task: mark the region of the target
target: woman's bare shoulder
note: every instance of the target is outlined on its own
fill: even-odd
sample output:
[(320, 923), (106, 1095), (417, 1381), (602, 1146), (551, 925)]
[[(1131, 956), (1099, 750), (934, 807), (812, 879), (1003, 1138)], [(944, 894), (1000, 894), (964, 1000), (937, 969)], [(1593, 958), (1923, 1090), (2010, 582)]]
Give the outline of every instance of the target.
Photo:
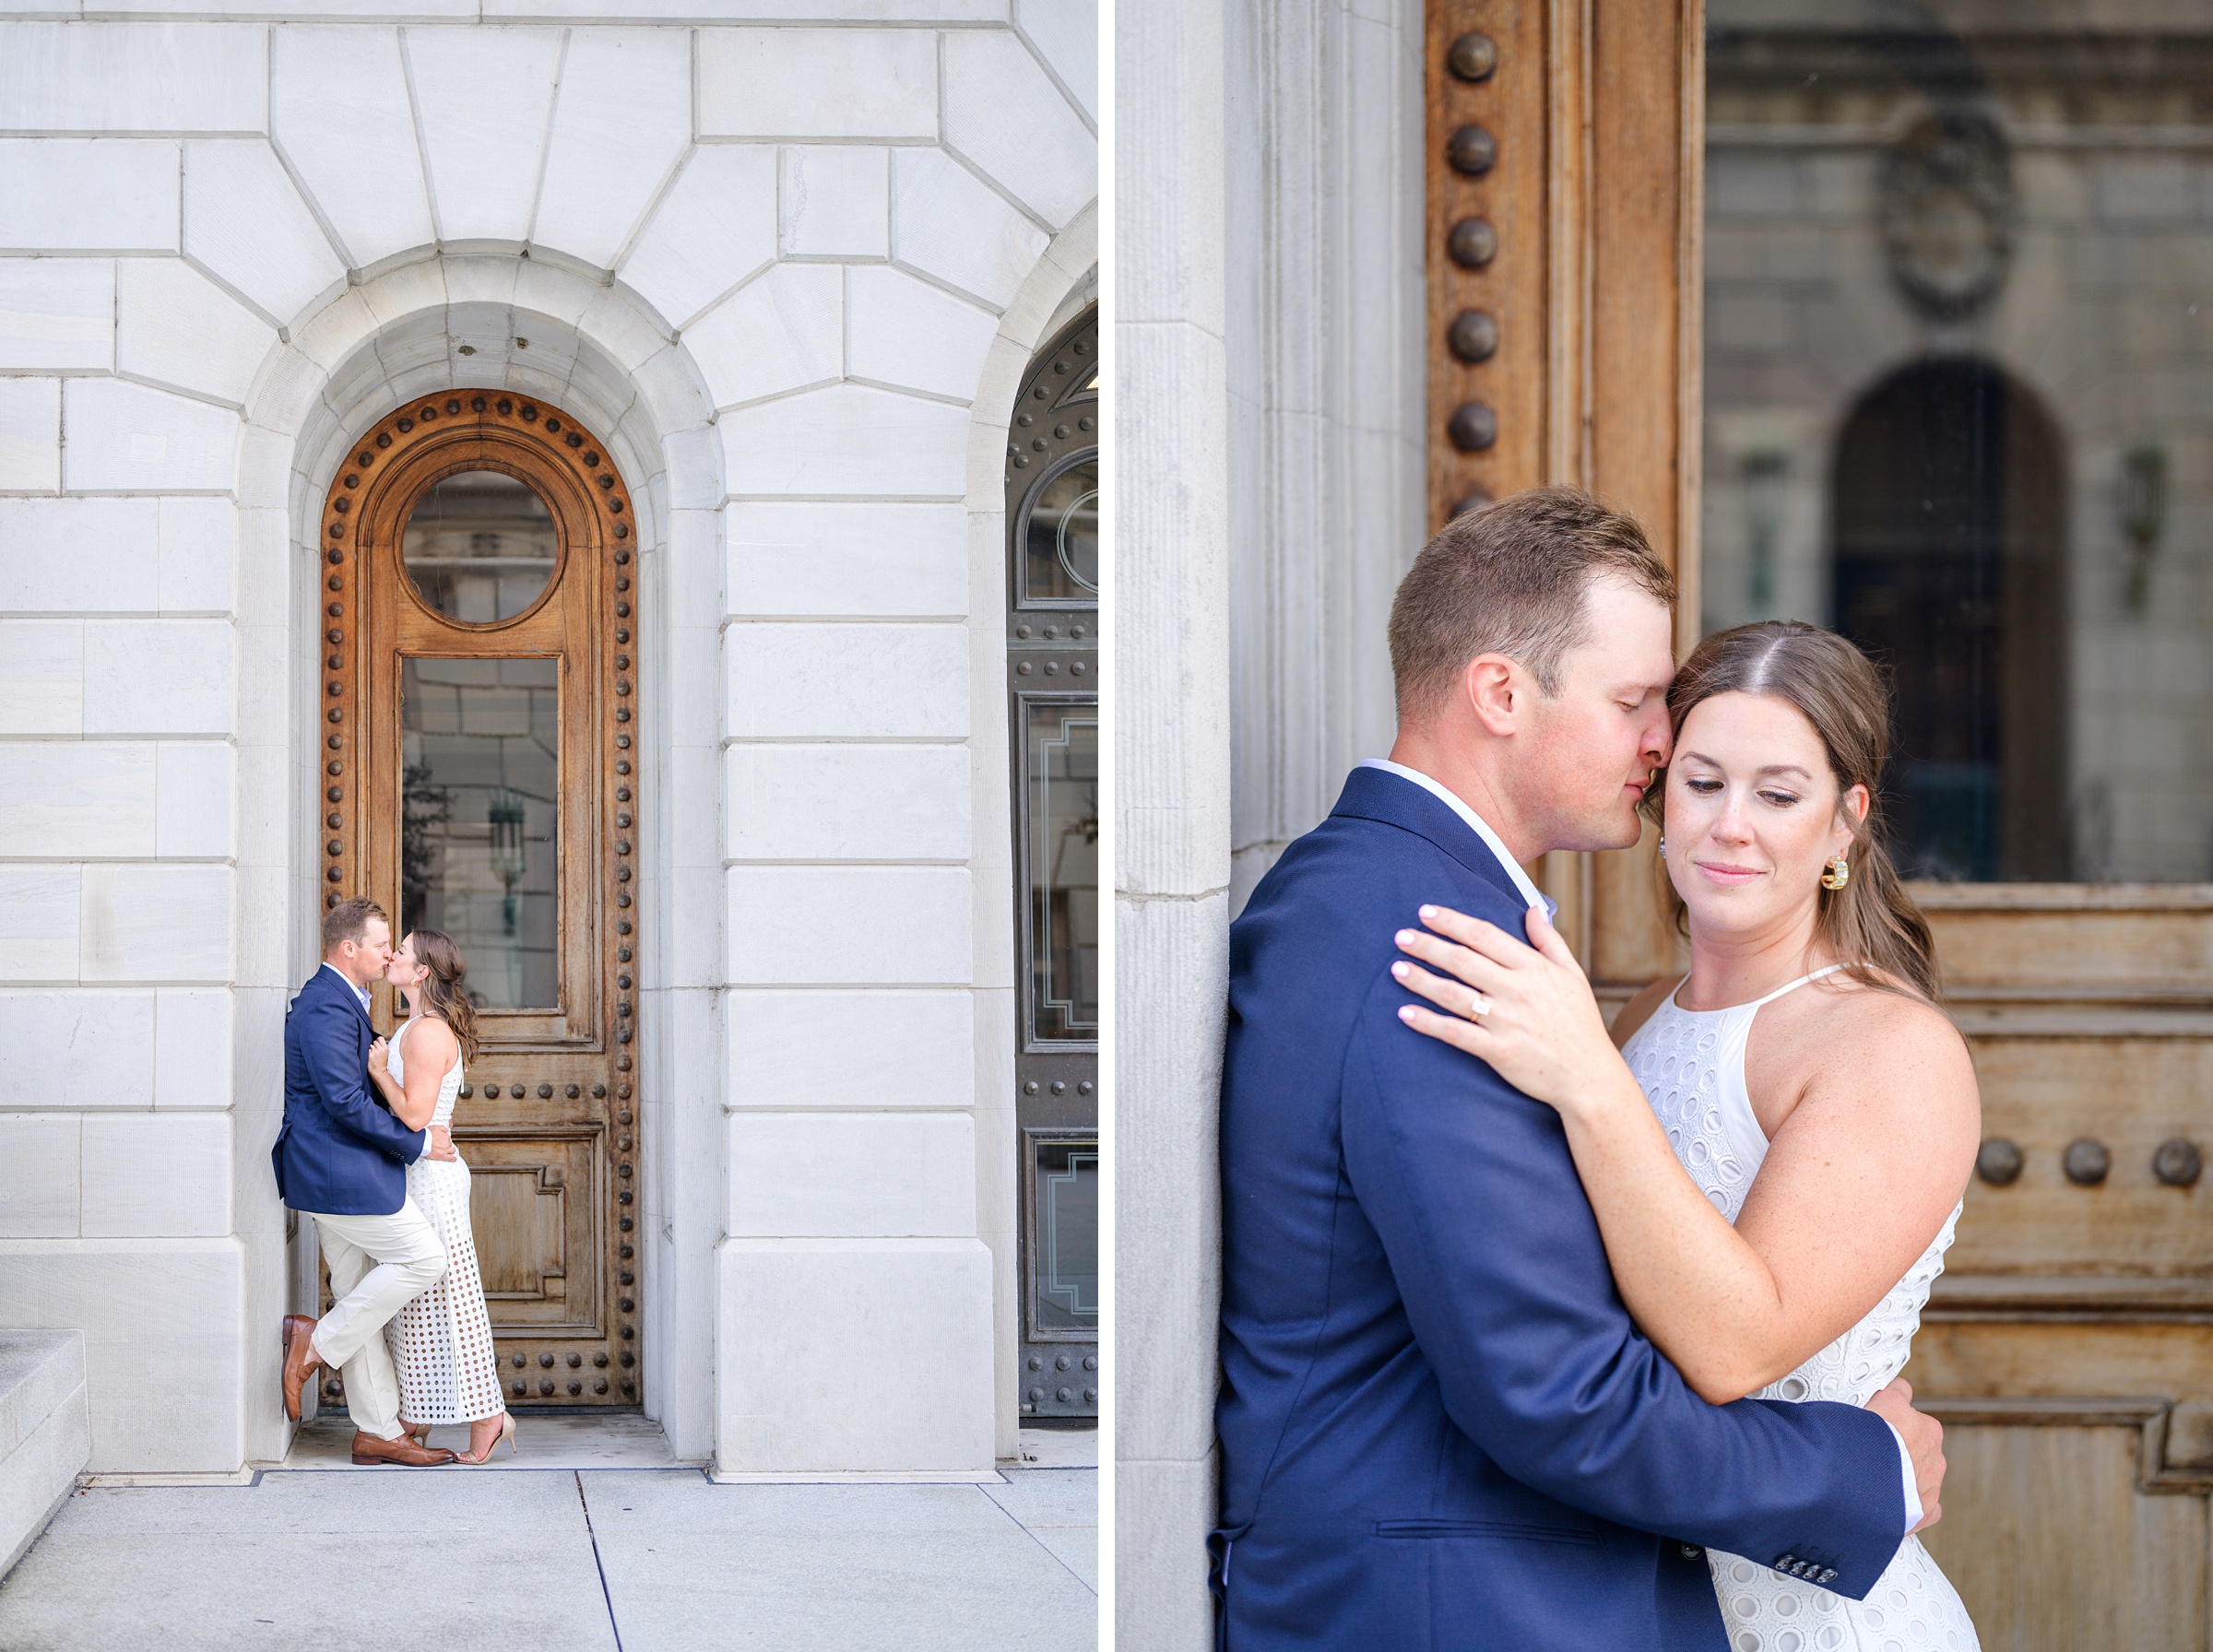
[(458, 1050), (458, 1040), (449, 1026), (438, 1017), (427, 1013), (420, 1017), (408, 1037), (409, 1053), (419, 1050), (427, 1058), (442, 1066), (450, 1065), (451, 1056)]
[(1877, 985), (1840, 976), (1778, 1000), (1771, 1028), (1756, 1028), (1756, 1041), (1769, 1044), (1768, 1057), (1808, 1084), (1877, 1092), (1909, 1077), (1923, 1100), (1933, 1092), (1949, 1092), (1970, 1103), (1975, 1095), (1973, 1066), (1964, 1038), (1943, 1009), (1895, 984)]
[(1680, 983), (1682, 976), (1671, 974), (1650, 984), (1634, 995), (1617, 1013), (1611, 1025), (1611, 1032), (1616, 1047), (1621, 1047), (1653, 1013)]

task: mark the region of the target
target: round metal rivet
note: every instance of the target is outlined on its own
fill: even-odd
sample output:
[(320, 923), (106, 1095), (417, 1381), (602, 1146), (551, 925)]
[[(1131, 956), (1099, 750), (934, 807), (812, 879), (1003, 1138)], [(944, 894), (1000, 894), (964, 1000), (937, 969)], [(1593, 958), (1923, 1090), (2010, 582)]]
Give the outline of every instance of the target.
[(1497, 438), (1497, 417), (1489, 407), (1481, 403), (1468, 403), (1461, 406), (1450, 417), (1448, 431), (1454, 446), (1463, 453), (1483, 451), (1492, 446)]
[(356, 463), (362, 467), (368, 467), (373, 464), (373, 454), (366, 450), (356, 455)]
[[(336, 882), (342, 880), (343, 875), (341, 868), (334, 866), (326, 869), (326, 878), (329, 881)], [(335, 895), (331, 898), (335, 901)]]
[(512, 1363), (518, 1368), (524, 1367), (527, 1363), (527, 1358), (524, 1354), (516, 1353), (512, 1357)]
[(587, 467), (595, 467), (600, 465), (602, 457), (596, 452), (589, 452), (585, 454), (583, 462)]
[(1045, 664), (1044, 670), (1047, 675), (1057, 675), (1059, 668), (1058, 662), (1049, 661)]
[(358, 475), (349, 472), (342, 478), (342, 485), (350, 490), (358, 487)]
[(1080, 677), (1087, 674), (1087, 666), (1085, 662), (1079, 661), (1072, 664), (1070, 667), (1071, 675)]
[(2175, 1138), (2162, 1143), (2153, 1155), (2152, 1165), (2156, 1178), (2166, 1186), (2183, 1187), (2193, 1186), (2202, 1174), (2203, 1162), (2199, 1149), (2186, 1139)]
[(1030, 675), (1033, 671), (1032, 662), (1023, 661), (1017, 664), (1016, 672), (1020, 675)]
[(550, 1396), (555, 1390), (556, 1384), (550, 1379), (543, 1379), (538, 1386), (538, 1390), (541, 1396)]
[(487, 399), (481, 396), (472, 397), (471, 407), (473, 411), (480, 413), (487, 409)]
[(464, 1084), (459, 1088), (458, 1094), (462, 1099), (469, 1099), (473, 1094), (474, 1086)]
[(1463, 362), (1478, 363), (1487, 360), (1496, 353), (1498, 343), (1498, 329), (1495, 319), (1487, 311), (1462, 310), (1454, 319), (1448, 331), (1448, 343), (1453, 354)]
[(1065, 1093), (1067, 1087), (1066, 1082), (1061, 1080), (1054, 1080), (1050, 1087), (1051, 1092), (1057, 1095)]
[(550, 1098), (553, 1092), (553, 1086), (548, 1082), (541, 1082), (538, 1087), (538, 1094), (542, 1099)]
[(333, 724), (340, 723), (343, 719), (343, 714), (340, 708), (333, 707), (326, 712), (326, 720)]
[(1060, 1403), (1071, 1403), (1073, 1398), (1073, 1389), (1064, 1386), (1057, 1389), (1056, 1398)]
[(1028, 1398), (1032, 1404), (1042, 1402), (1045, 1397), (1044, 1390), (1040, 1387), (1034, 1387), (1028, 1391)]
[(1975, 1162), (1976, 1174), (1986, 1184), (1998, 1186), (2010, 1185), (2019, 1177), (2024, 1165), (2024, 1155), (2018, 1144), (2007, 1139), (1990, 1139), (1981, 1145)]
[(576, 1099), (580, 1094), (580, 1086), (573, 1083), (565, 1087), (565, 1096), (570, 1099)]
[(608, 1393), (609, 1386), (606, 1379), (602, 1378), (596, 1381), (594, 1385), (594, 1393), (601, 1395)]
[(615, 560), (619, 565), (627, 564), (630, 560), (630, 552), (626, 549), (618, 549), (615, 555)]
[(1096, 1355), (1086, 1355), (1083, 1361), (1083, 1367), (1086, 1372), (1095, 1371), (1098, 1368), (1098, 1360)]
[(2083, 1138), (2070, 1143), (2063, 1157), (2063, 1168), (2068, 1179), (2081, 1186), (2097, 1186), (2108, 1176), (2111, 1165), (2111, 1153), (2102, 1144), (2092, 1139)]
[(1491, 496), (1480, 490), (1474, 490), (1464, 496), (1452, 506), (1450, 514), (1455, 517), (1492, 503)]
[(1042, 1359), (1035, 1355), (1030, 1355), (1026, 1363), (1028, 1369), (1035, 1372), (1042, 1370), (1043, 1364)]
[(487, 1084), (484, 1088), (484, 1094), (487, 1099), (497, 1099), (501, 1092), (498, 1084)]
[(623, 501), (618, 498), (609, 501), (609, 509), (613, 513), (620, 513), (624, 508)]
[(1458, 128), (1450, 136), (1448, 147), (1448, 161), (1454, 171), (1468, 176), (1480, 176), (1490, 171), (1497, 159), (1497, 142), (1491, 134), (1481, 126), (1471, 124)]
[(495, 404), (496, 412), (503, 416), (511, 414), (513, 410), (513, 402), (503, 397)]
[(554, 1363), (554, 1355), (550, 1352), (541, 1352), (538, 1359), (541, 1367), (551, 1367)]
[(596, 1368), (605, 1369), (609, 1363), (609, 1357), (604, 1351), (594, 1355), (593, 1363)]
[(1071, 1357), (1066, 1354), (1060, 1354), (1055, 1361), (1056, 1370), (1066, 1371), (1071, 1368), (1072, 1363)]
[(626, 538), (629, 533), (627, 525), (622, 524), (617, 524), (614, 531), (618, 539)]
[(456, 397), (448, 400), (445, 405), (445, 411), (450, 415), (456, 415), (459, 413), (461, 405), (459, 399)]
[(1024, 1093), (1035, 1095), (1040, 1092), (1040, 1086), (1036, 1080), (1030, 1080), (1024, 1085)]
[(375, 445), (379, 448), (388, 448), (392, 443), (392, 438), (388, 433), (379, 432), (375, 438)]
[(1453, 75), (1464, 82), (1477, 83), (1488, 78), (1496, 70), (1497, 60), (1497, 46), (1490, 37), (1480, 32), (1471, 32), (1460, 36), (1451, 42), (1447, 53), (1447, 64)]
[(397, 422), (397, 427), (400, 431), (405, 432), (411, 431), (414, 427), (414, 422), (411, 419), (402, 418)]
[(527, 421), (535, 421), (538, 415), (538, 410), (534, 404), (525, 403), (521, 408), (521, 417)]
[(555, 417), (549, 416), (546, 420), (545, 429), (550, 433), (558, 432), (562, 427), (560, 419)]
[(596, 1099), (603, 1099), (607, 1093), (607, 1089), (605, 1083), (595, 1083), (591, 1089), (591, 1094)]
[(580, 1367), (582, 1363), (582, 1354), (575, 1352), (572, 1352), (566, 1356), (566, 1363), (572, 1369)]
[(1088, 1095), (1094, 1092), (1094, 1083), (1090, 1080), (1083, 1080), (1078, 1083), (1078, 1091), (1080, 1094)]
[(580, 448), (583, 444), (583, 436), (579, 433), (573, 431), (565, 438), (567, 445), (573, 448)]
[(574, 1397), (581, 1394), (583, 1387), (581, 1381), (571, 1380), (567, 1385), (567, 1392)]

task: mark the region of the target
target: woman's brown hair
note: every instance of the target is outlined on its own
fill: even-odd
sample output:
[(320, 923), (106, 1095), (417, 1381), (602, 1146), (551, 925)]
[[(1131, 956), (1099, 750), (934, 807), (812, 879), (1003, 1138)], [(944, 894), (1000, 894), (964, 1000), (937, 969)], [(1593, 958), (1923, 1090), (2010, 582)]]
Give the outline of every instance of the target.
[[(1842, 794), (1855, 785), (1866, 786), (1870, 801), (1866, 818), (1855, 823), (1841, 814), (1854, 834), (1845, 853), (1850, 875), (1845, 889), (1819, 891), (1816, 938), (1855, 980), (1895, 991), (1900, 984), (1933, 1003), (1941, 1001), (1941, 985), (1932, 933), (1924, 915), (1904, 889), (1886, 844), (1879, 788), (1892, 744), (1889, 696), (1878, 669), (1858, 647), (1840, 635), (1797, 621), (1769, 620), (1741, 626), (1706, 637), (1675, 676), (1667, 701), (1673, 732), (1678, 739), (1691, 709), (1712, 696), (1734, 691), (1780, 698), (1802, 713), (1820, 738)], [(1664, 770), (1645, 795), (1644, 813), (1657, 824), (1663, 823)], [(1669, 886), (1678, 927), (1686, 926), (1686, 911)]]
[(464, 1060), (473, 1060), (478, 1051), (475, 1008), (463, 985), (467, 967), (460, 950), (449, 936), (435, 930), (417, 929), (408, 937), (416, 961), (426, 967), (427, 974), (410, 991), (420, 996), (422, 1009), (443, 1020), (456, 1036)]

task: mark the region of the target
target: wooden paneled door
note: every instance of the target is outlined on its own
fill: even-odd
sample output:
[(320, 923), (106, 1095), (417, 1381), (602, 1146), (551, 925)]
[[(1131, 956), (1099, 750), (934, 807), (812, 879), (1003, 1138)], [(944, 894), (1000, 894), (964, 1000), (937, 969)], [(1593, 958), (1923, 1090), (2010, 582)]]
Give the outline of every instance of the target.
[[(636, 1043), (637, 641), (633, 514), (626, 487), (598, 437), (557, 407), (508, 394), (475, 390), (419, 398), (359, 434), (323, 507), (323, 842), (326, 901), (365, 892), (393, 913), (396, 936), (421, 927), (447, 932), (462, 949), (482, 1042), (455, 1109), (455, 1143), (472, 1169), (472, 1223), (505, 1387), (513, 1406), (633, 1408), (640, 1398)], [(376, 1020), (387, 1028), (395, 1006), (381, 989)]]
[[(1948, 1429), (1945, 1518), (1928, 1540), (1993, 1649), (2205, 1648), (2213, 1478), (2213, 1238), (2200, 1172), (2213, 1135), (2213, 13), (2107, 6), (1862, 8), (1736, 0), (1682, 5), (1432, 0), (1427, 41), (1432, 513), (1551, 479), (1589, 485), (1637, 514), (1683, 581), (1680, 642), (1757, 618), (1797, 617), (1852, 635), (1890, 672), (1902, 748), (1884, 787), (1898, 851), (1936, 932), (1952, 1014), (1970, 1041), (1982, 1088), (1986, 1135), (1948, 1266), (1933, 1296), (1908, 1375)], [(1633, 852), (1554, 858), (1543, 870), (1570, 935), (1610, 1002), (1676, 964), (1648, 839)]]

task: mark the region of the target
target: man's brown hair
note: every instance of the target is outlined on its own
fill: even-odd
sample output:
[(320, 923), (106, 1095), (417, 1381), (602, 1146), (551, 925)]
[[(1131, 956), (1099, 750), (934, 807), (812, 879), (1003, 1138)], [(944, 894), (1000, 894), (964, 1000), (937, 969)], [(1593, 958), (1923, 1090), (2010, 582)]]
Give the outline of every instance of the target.
[(1522, 491), (1454, 518), (1425, 547), (1397, 589), (1391, 616), (1390, 643), (1400, 717), (1415, 719), (1436, 710), (1473, 658), (1487, 653), (1504, 655), (1529, 669), (1546, 697), (1559, 691), (1564, 655), (1588, 640), (1586, 592), (1595, 578), (1615, 577), (1672, 607), (1676, 595), (1674, 578), (1651, 549), (1639, 524), (1579, 489), (1552, 486)]
[(326, 910), (322, 926), (323, 952), (326, 957), (340, 942), (362, 940), (367, 921), (373, 918), (389, 922), (387, 915), (379, 904), (365, 897), (357, 897), (342, 900)]

